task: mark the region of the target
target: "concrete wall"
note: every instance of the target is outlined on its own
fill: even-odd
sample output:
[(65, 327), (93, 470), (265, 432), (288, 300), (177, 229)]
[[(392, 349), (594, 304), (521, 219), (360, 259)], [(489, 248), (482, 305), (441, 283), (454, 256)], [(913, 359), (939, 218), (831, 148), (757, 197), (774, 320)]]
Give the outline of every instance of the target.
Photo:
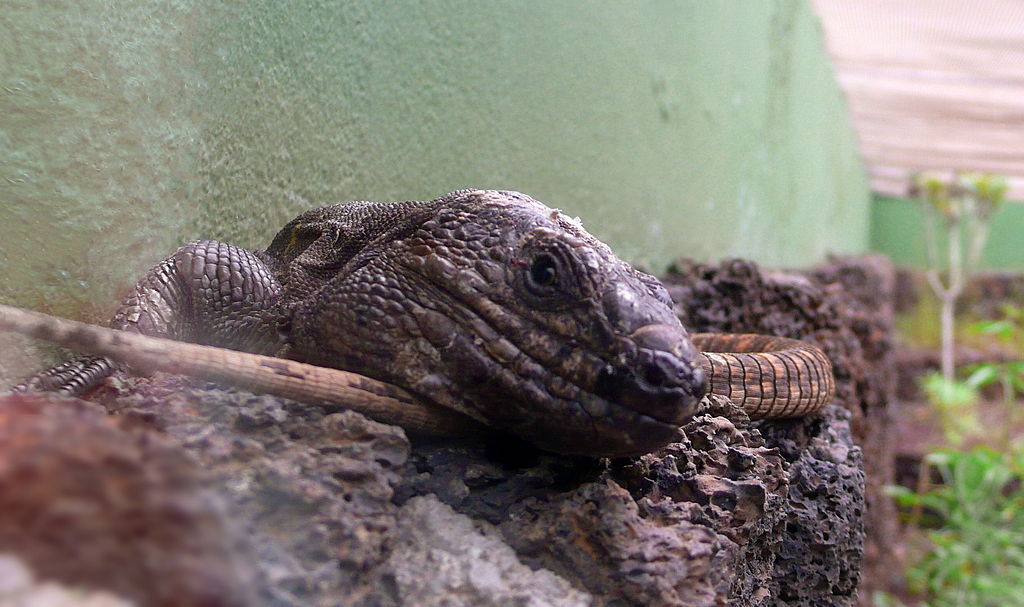
[(829, 251), (860, 251), (867, 245), (867, 191), (845, 109), (822, 48), (817, 20), (804, 2), (746, 3), (615, 2), (574, 3), (505, 1), (487, 2), (358, 3), (339, 0), (245, 1), (139, 0), (127, 3), (8, 0), (0, 16), (0, 301), (92, 320), (106, 318), (117, 298), (138, 274), (184, 242), (203, 237), (260, 247), (285, 221), (309, 206), (351, 199), (426, 199), (460, 187), (516, 188), (582, 218), (586, 226), (629, 260), (658, 271), (680, 254), (707, 259), (744, 255), (772, 265), (809, 265)]
[[(918, 268), (928, 267), (923, 217), (919, 202), (915, 200), (877, 196), (872, 205), (870, 240), (871, 249), (889, 255), (897, 264)], [(1008, 202), (992, 217), (987, 243), (982, 255), (980, 269), (1023, 272), (1024, 266), (1024, 202)]]

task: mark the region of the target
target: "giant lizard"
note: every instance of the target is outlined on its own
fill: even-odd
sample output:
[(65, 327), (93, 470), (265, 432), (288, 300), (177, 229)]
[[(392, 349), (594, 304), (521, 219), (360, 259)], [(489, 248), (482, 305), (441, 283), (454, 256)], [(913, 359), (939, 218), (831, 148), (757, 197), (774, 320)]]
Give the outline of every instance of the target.
[(689, 334), (673, 312), (667, 292), (655, 278), (632, 268), (570, 217), (518, 192), (463, 190), (429, 201), (346, 203), (309, 210), (284, 226), (265, 251), (251, 251), (221, 242), (201, 241), (185, 245), (144, 276), (120, 306), (107, 330), (0, 305), (0, 329), (16, 330), (90, 353), (35, 376), (17, 389), (84, 392), (122, 365), (144, 372), (159, 370), (190, 374), (308, 401), (341, 403), (412, 430), (441, 434), (476, 431), (482, 425), (508, 432), (555, 452), (601, 456), (637, 455), (668, 444), (708, 390), (730, 397), (755, 417), (790, 417), (811, 414), (828, 402), (835, 387), (829, 360), (817, 347), (768, 335)]

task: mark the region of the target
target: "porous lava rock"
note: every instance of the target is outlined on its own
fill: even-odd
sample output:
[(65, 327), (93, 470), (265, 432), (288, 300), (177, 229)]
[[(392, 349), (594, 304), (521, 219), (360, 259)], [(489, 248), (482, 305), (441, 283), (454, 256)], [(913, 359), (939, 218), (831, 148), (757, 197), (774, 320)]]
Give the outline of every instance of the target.
[(350, 412), (330, 413), (313, 406), (162, 378), (136, 381), (128, 392), (106, 400), (121, 416), (145, 421), (189, 447), (210, 473), (220, 476), (261, 568), (259, 595), (269, 605), (778, 605), (848, 605), (853, 599), (860, 555), (863, 488), (860, 452), (850, 441), (847, 412), (834, 406), (815, 419), (780, 422), (778, 446), (770, 444), (739, 408), (720, 396), (704, 400), (701, 411), (665, 450), (639, 458), (611, 461), (550, 455), (513, 439), (490, 438), (409, 442), (402, 431)]
[(584, 607), (593, 603), (590, 596), (576, 589), (566, 580), (543, 568), (534, 570), (522, 563), (494, 526), (458, 513), (432, 495), (412, 498), (399, 510), (392, 536), (392, 546), (388, 558), (376, 570), (380, 591), (373, 601), (393, 605), (502, 607), (507, 605)]
[(25, 563), (16, 557), (8, 554), (0, 554), (0, 605), (7, 607), (111, 607), (134, 607), (135, 603), (106, 591), (86, 589), (81, 587), (66, 586), (54, 581), (39, 581)]
[[(797, 272), (768, 271), (749, 261), (731, 258), (714, 265), (681, 260), (663, 278), (682, 321), (692, 331), (765, 333), (804, 340), (822, 347), (833, 363), (837, 387), (834, 403), (850, 412), (853, 441), (863, 447), (867, 474), (865, 519), (867, 534), (865, 562), (872, 568), (866, 572), (866, 596), (875, 588), (893, 588), (902, 569), (901, 534), (893, 503), (883, 493), (883, 487), (893, 483), (892, 405), (895, 401), (893, 308), (896, 273), (890, 261), (883, 256), (873, 255), (858, 257), (832, 257), (811, 271)], [(762, 430), (786, 427), (786, 422), (762, 422)]]
[[(614, 460), (559, 456), (541, 451), (514, 439), (491, 436), (457, 440), (410, 440), (402, 429), (369, 420), (363, 416), (159, 375), (152, 378), (110, 380), (94, 398), (114, 417), (108, 419), (80, 400), (68, 411), (89, 410), (79, 434), (110, 426), (165, 446), (172, 465), (146, 457), (108, 469), (101, 458), (85, 463), (91, 471), (68, 475), (101, 485), (127, 468), (146, 475), (210, 479), (224, 526), (181, 528), (181, 535), (204, 546), (233, 545), (233, 561), (252, 565), (255, 575), (237, 578), (237, 591), (251, 595), (251, 604), (290, 606), (548, 605), (685, 606), (850, 605), (854, 602), (862, 550), (864, 505), (862, 455), (851, 439), (849, 410), (831, 405), (819, 417), (753, 424), (739, 407), (722, 397), (708, 397), (671, 445), (644, 457)], [(155, 485), (140, 484), (124, 503), (172, 504), (209, 490), (207, 484), (180, 483), (182, 497)], [(161, 554), (170, 569), (179, 556), (204, 553), (187, 546)], [(123, 561), (97, 558), (92, 566), (101, 573)], [(29, 561), (25, 544), (11, 544), (14, 556)], [(198, 578), (211, 589), (221, 589), (222, 578)], [(112, 535), (114, 541), (132, 545), (138, 538)], [(126, 598), (138, 590), (107, 586)], [(42, 502), (58, 498), (50, 493), (30, 494)], [(99, 443), (124, 441), (101, 432)], [(77, 511), (82, 517), (97, 517), (96, 508)], [(24, 447), (11, 443), (12, 454)]]
[(103, 394), (101, 399), (114, 414), (146, 424), (179, 441), (207, 471), (221, 479), (221, 492), (233, 506), (233, 519), (243, 524), (251, 559), (258, 564), (260, 574), (253, 584), (260, 605), (314, 606), (374, 604), (381, 590), (368, 573), (388, 557), (388, 541), (396, 525), (398, 506), (393, 502), (394, 489), (408, 460), (410, 445), (402, 428), (381, 424), (351, 411), (331, 412), (315, 406), (207, 385), (192, 385), (185, 379), (160, 375), (153, 379), (132, 380)]
[[(165, 606), (190, 605), (251, 605), (250, 583), (255, 572), (237, 550), (240, 539), (225, 515), (225, 501), (209, 487), (208, 478), (176, 441), (106, 415), (101, 407), (78, 400), (40, 395), (0, 396), (0, 552), (24, 568), (24, 586), (31, 586), (31, 577), (72, 587), (107, 591), (141, 605)], [(19, 569), (8, 561), (8, 571), (16, 573)]]

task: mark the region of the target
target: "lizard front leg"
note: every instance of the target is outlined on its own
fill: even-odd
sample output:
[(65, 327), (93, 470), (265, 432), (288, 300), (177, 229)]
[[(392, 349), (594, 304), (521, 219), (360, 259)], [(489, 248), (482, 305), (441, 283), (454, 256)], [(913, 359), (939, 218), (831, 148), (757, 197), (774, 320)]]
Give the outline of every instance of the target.
[[(281, 295), (281, 287), (271, 270), (259, 255), (245, 249), (216, 241), (199, 241), (182, 247), (146, 274), (121, 303), (110, 324), (112, 328), (152, 336), (219, 346), (255, 353), (274, 354), (280, 346), (275, 315)], [(53, 391), (75, 395), (84, 394), (120, 367), (112, 360), (94, 356), (80, 356), (37, 374), (14, 387), (13, 391)]]

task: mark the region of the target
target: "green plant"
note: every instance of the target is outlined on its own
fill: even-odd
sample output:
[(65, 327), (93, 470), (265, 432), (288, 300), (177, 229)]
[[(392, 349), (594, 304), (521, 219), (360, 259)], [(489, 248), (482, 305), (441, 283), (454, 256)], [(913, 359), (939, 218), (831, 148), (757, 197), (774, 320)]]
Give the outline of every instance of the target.
[(967, 382), (947, 379), (940, 373), (932, 372), (921, 377), (920, 385), (937, 415), (946, 443), (955, 446), (961, 446), (966, 439), (976, 434), (980, 430), (977, 414), (978, 389)]
[[(955, 304), (961, 293), (966, 279), (977, 266), (988, 235), (989, 225), (993, 215), (1004, 202), (1007, 184), (1003, 177), (980, 174), (959, 174), (950, 179), (933, 174), (923, 173), (913, 176), (910, 194), (921, 199), (924, 216), (926, 244), (930, 267), (926, 274), (929, 283), (941, 303), (940, 319), (942, 340), (941, 357), (941, 371), (947, 382), (954, 380), (954, 316)], [(941, 245), (945, 246), (945, 261), (940, 254)], [(938, 229), (940, 224), (944, 229), (941, 242)]]
[(905, 607), (904, 603), (890, 593), (882, 591), (876, 591), (872, 593), (872, 602), (875, 607)]
[[(1016, 426), (1021, 414), (1016, 402), (1017, 398), (1024, 394), (1024, 360), (981, 363), (965, 368), (970, 373), (964, 383), (971, 388), (977, 390), (996, 383), (1001, 389), (1006, 418), (1001, 430), (1003, 449), (1009, 449), (1011, 429)], [(1024, 324), (1024, 311), (1012, 306), (1004, 306), (1004, 315), (1002, 319), (977, 323), (973, 328), (976, 333), (995, 336), (1006, 345), (1019, 338)]]
[(938, 517), (941, 526), (927, 534), (933, 548), (907, 571), (908, 581), (915, 592), (927, 594), (929, 607), (969, 607), (1024, 606), (1024, 465), (1024, 453), (1002, 453), (986, 447), (977, 447), (965, 452), (946, 450), (927, 455), (926, 461), (941, 474), (944, 483), (927, 491), (915, 492), (904, 487), (889, 487), (888, 491), (902, 506), (917, 509), (923, 508)]
[(1002, 318), (995, 320), (988, 320), (973, 323), (970, 329), (974, 334), (993, 336), (1005, 346), (1015, 350), (1024, 342), (1024, 309), (1009, 304), (1001, 306)]

